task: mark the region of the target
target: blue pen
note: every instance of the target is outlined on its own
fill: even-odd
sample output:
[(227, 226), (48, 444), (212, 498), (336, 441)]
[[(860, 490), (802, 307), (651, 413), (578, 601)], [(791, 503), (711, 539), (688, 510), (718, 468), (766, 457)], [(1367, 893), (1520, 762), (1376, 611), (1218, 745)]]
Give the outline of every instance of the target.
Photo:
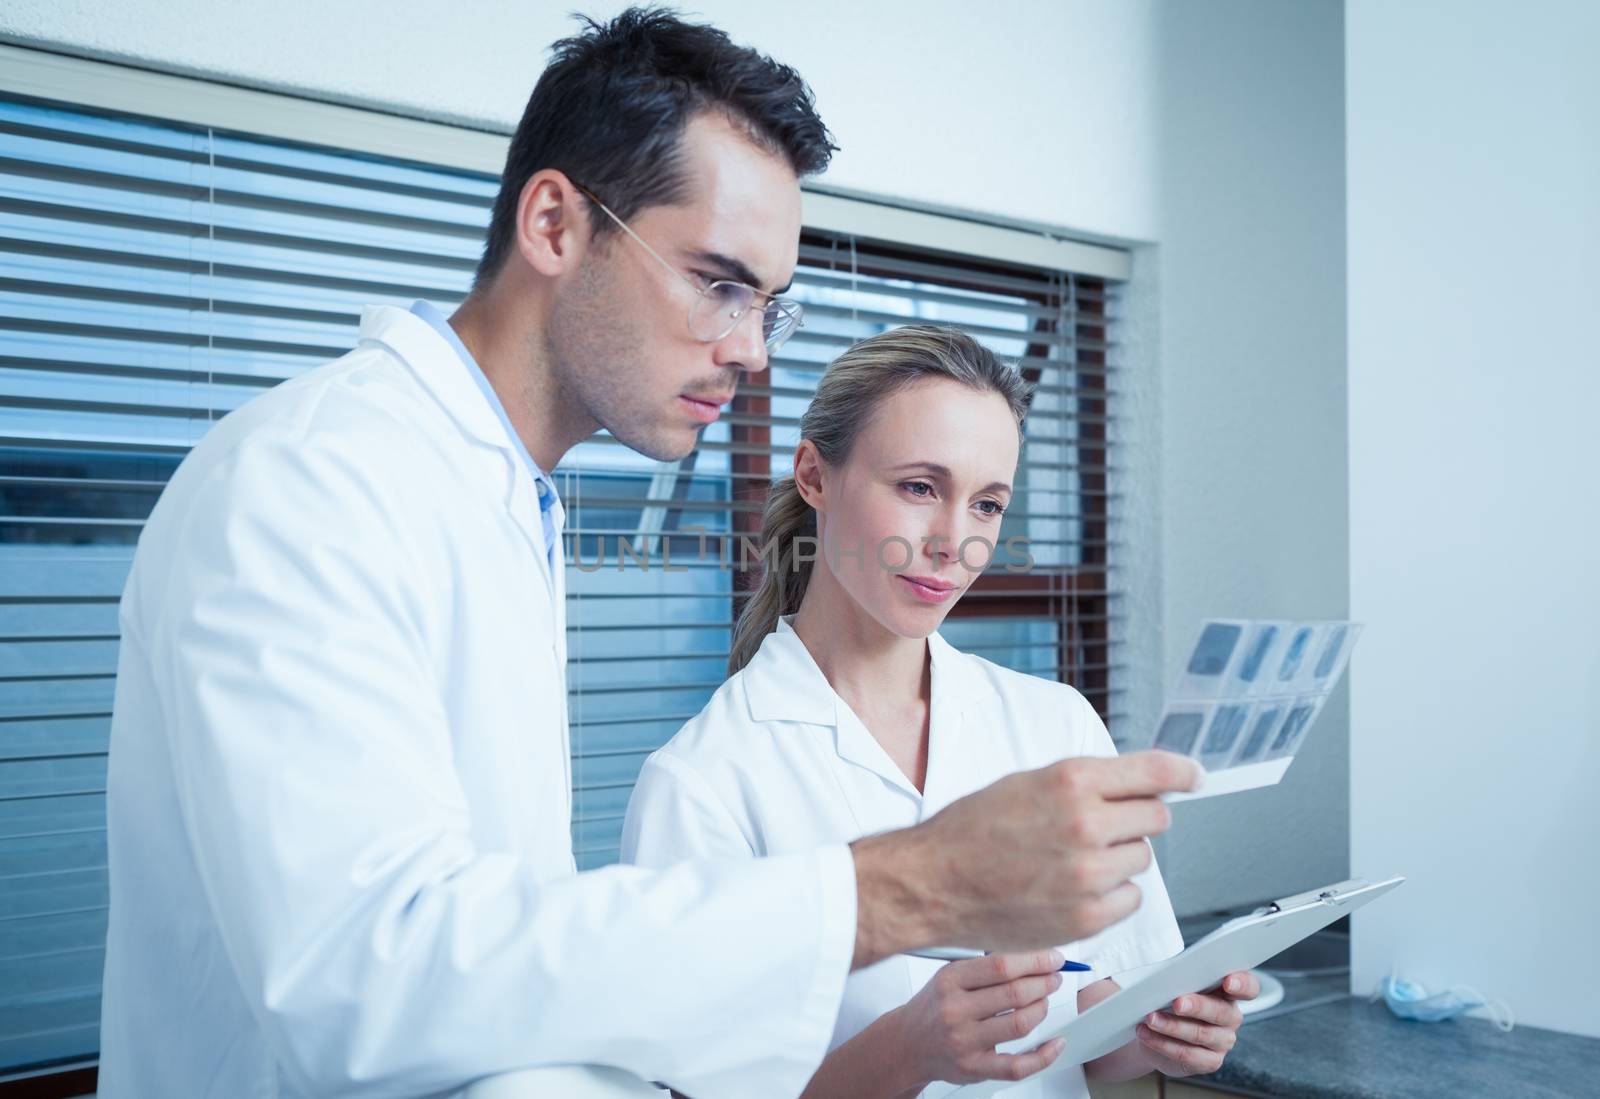
[[(906, 952), (913, 956), (942, 961), (954, 961), (987, 956), (988, 952), (962, 948), (932, 948), (925, 950)], [(1081, 962), (1067, 960), (1060, 968), (1059, 972), (1092, 972), (1091, 967)]]

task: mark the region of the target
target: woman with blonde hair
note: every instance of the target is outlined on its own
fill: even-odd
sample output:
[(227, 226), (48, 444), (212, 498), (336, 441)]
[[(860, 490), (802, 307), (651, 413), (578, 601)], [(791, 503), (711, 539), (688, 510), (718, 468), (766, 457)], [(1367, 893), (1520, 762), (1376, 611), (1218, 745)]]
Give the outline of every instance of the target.
[[(1016, 369), (951, 327), (906, 326), (860, 341), (829, 366), (803, 419), (793, 474), (772, 486), (762, 525), (764, 576), (737, 621), (727, 681), (695, 718), (643, 765), (622, 835), (624, 860), (658, 866), (689, 858), (767, 856), (908, 826), (1008, 774), (1072, 757), (1116, 754), (1100, 717), (1073, 687), (1013, 671), (953, 648), (935, 631), (996, 551), (1002, 515), (1009, 503), (1031, 391)], [(1154, 860), (1133, 879), (1144, 897), (1137, 913), (1088, 940), (1048, 951), (942, 960), (898, 955), (851, 974), (827, 1056), (803, 1093), (808, 1097), (910, 1097), (937, 1081), (1022, 1080), (1048, 1068), (1063, 1052), (1059, 1038), (1013, 1053), (995, 1048), (1111, 995), (1119, 975), (1174, 955), (1183, 945)], [(1255, 995), (1254, 977), (1233, 973), (1219, 993), (1186, 996), (1140, 1025), (1138, 1037), (1104, 1057), (1002, 1090), (1005, 1096), (1086, 1096), (1087, 1078), (1126, 1079), (1157, 1069), (1174, 1076), (1216, 1070), (1242, 1021), (1234, 1001)], [(1089, 967), (1088, 974), (1061, 971), (1069, 957)]]

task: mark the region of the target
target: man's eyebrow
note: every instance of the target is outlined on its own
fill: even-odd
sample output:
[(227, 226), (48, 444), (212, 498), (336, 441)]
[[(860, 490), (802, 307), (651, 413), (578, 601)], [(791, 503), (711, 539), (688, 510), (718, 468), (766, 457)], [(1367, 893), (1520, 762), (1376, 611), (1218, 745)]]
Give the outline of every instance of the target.
[[(895, 471), (923, 470), (931, 474), (948, 480), (952, 479), (951, 471), (946, 467), (937, 463), (925, 461), (914, 461), (890, 468)], [(980, 491), (996, 491), (1011, 494), (1013, 490), (1012, 486), (1003, 482), (992, 482)]]
[[(738, 259), (713, 251), (696, 251), (689, 254), (690, 260), (704, 267), (712, 269), (712, 273), (722, 274), (759, 290), (764, 286), (762, 280), (750, 267)], [(779, 289), (770, 292), (774, 295), (780, 295), (787, 292), (793, 285), (792, 278), (790, 283)]]

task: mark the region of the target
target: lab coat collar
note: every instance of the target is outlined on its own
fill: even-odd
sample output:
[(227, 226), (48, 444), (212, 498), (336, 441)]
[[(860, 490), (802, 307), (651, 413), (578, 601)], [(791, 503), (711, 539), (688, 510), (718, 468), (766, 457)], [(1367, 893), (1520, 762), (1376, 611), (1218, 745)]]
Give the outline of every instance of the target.
[[(775, 631), (767, 636), (743, 674), (750, 716), (753, 721), (787, 721), (829, 726), (837, 725), (840, 700), (786, 617), (779, 618)], [(932, 665), (932, 708), (963, 714), (980, 708), (995, 689), (973, 658), (952, 647), (937, 631), (927, 637)]]
[(463, 432), (478, 443), (504, 452), (511, 475), (503, 504), (534, 552), (535, 563), (552, 593), (558, 659), (564, 666), (566, 645), (564, 608), (565, 576), (558, 513), (554, 566), (547, 558), (533, 477), (502, 421), (449, 342), (426, 321), (409, 310), (388, 306), (374, 306), (363, 309), (359, 339), (361, 344), (377, 343), (405, 362)]
[(420, 317), (408, 310), (390, 306), (374, 306), (363, 309), (359, 341), (380, 344), (408, 364), (450, 417), (470, 436), (483, 444), (515, 454), (515, 446), (497, 415), (464, 367), (456, 352), (442, 336)]
[[(919, 792), (871, 733), (832, 688), (788, 620), (781, 617), (774, 632), (768, 636), (742, 675), (750, 712), (754, 721), (789, 721), (831, 729), (838, 758), (871, 773), (921, 806), (923, 812), (932, 812), (950, 800), (965, 778), (958, 774), (960, 751), (956, 743), (967, 731), (980, 725), (973, 717), (995, 691), (977, 660), (956, 650), (935, 632), (928, 639), (932, 670), (931, 677), (929, 757), (923, 792)], [(851, 806), (863, 828), (873, 830), (864, 806)]]
[(765, 638), (742, 675), (751, 719), (756, 722), (783, 721), (832, 726), (837, 723), (837, 696), (787, 618), (780, 617), (775, 630)]

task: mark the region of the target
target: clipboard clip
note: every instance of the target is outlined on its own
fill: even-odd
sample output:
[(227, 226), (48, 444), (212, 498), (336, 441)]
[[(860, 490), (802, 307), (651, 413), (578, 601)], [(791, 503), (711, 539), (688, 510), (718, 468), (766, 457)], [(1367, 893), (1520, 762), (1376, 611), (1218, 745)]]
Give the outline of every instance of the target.
[(1315, 903), (1322, 903), (1338, 906), (1348, 902), (1350, 894), (1368, 887), (1368, 883), (1362, 879), (1352, 879), (1339, 884), (1286, 897), (1272, 903), (1263, 911), (1268, 912), (1279, 912), (1306, 906)]

